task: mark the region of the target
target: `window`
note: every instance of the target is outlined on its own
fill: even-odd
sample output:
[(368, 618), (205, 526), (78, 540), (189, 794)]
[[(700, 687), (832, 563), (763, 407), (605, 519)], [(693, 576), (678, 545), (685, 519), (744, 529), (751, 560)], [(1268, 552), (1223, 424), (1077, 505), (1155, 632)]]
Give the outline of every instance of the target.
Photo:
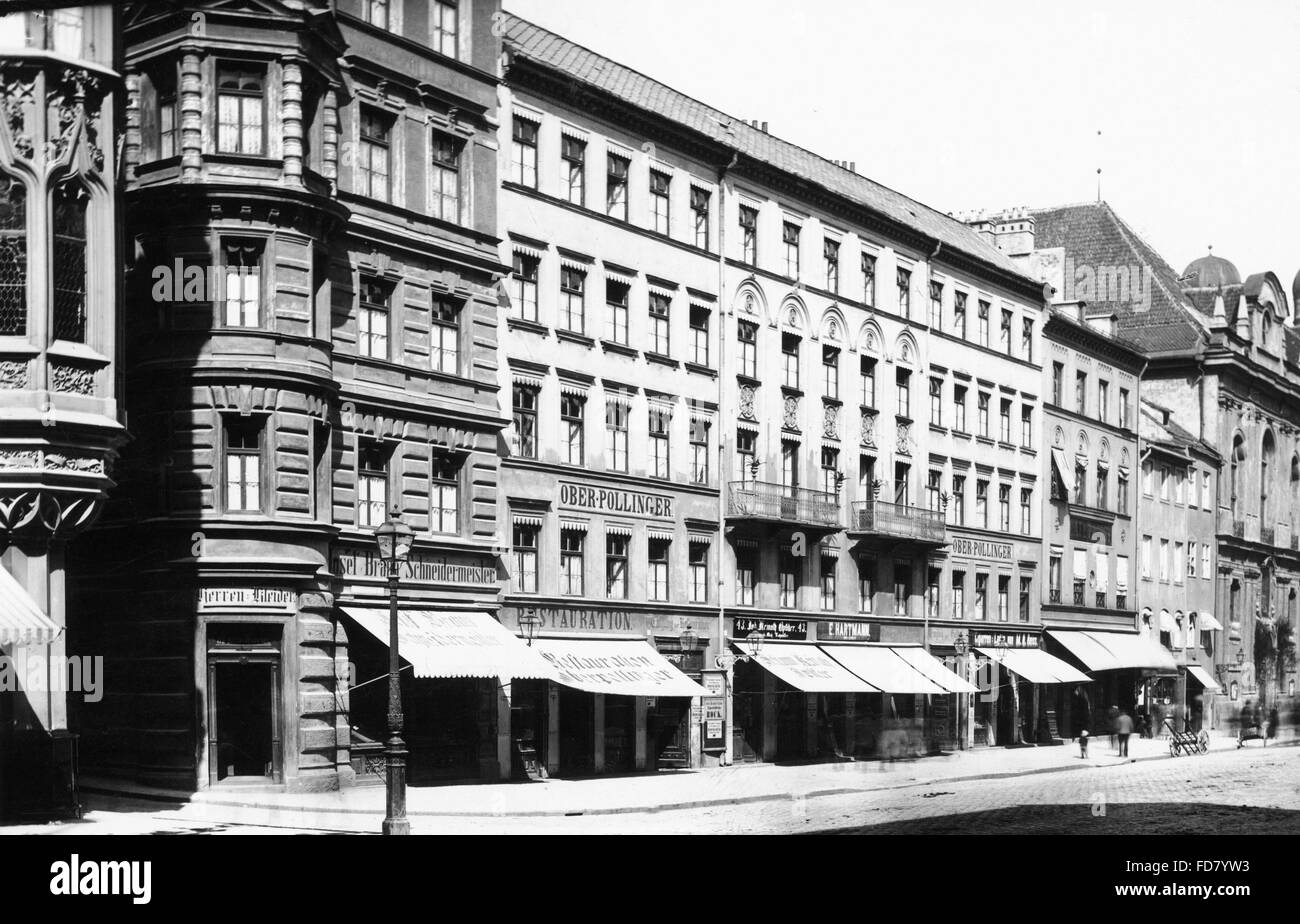
[(701, 542), (691, 542), (688, 547), (691, 582), (691, 590), (690, 599), (692, 603), (704, 604), (708, 602), (708, 544)]
[(217, 150), (221, 152), (260, 156), (264, 146), (264, 93), (265, 71), (259, 68), (240, 68), (228, 65), (218, 66), (217, 88), (218, 124)]
[(897, 369), (896, 374), (897, 403), (896, 412), (899, 416), (910, 418), (910, 384), (911, 372), (905, 369)]
[(966, 433), (967, 387), (962, 385), (954, 384), (953, 390), (954, 406), (954, 430)]
[(737, 549), (736, 562), (736, 605), (754, 607), (754, 594), (757, 553), (752, 547), (742, 547)]
[(987, 529), (988, 527), (988, 493), (989, 481), (986, 479), (977, 479), (976, 486), (976, 506), (975, 508), (976, 526)]
[(1201, 546), (1201, 577), (1206, 580), (1211, 580), (1213, 576), (1211, 569), (1211, 547), (1209, 543), (1203, 543)]
[(840, 245), (837, 240), (826, 238), (824, 242), (823, 250), (825, 277), (825, 288), (832, 293), (837, 293), (839, 286), (839, 253)]
[(799, 243), (800, 229), (798, 225), (791, 222), (783, 222), (783, 237), (785, 268), (785, 272), (788, 277), (798, 279), (800, 270), (800, 258)]
[(383, 201), (389, 201), (391, 166), (390, 162), (392, 118), (385, 113), (363, 107), (360, 114), (359, 137), (359, 154), (356, 166), (357, 192), (361, 195)]
[(457, 54), (457, 3), (446, 0), (434, 0), (430, 8), (431, 30), (431, 49), (448, 57), (456, 58)]
[(1159, 581), (1164, 582), (1169, 582), (1169, 541), (1166, 539), (1159, 539)]
[(538, 588), (537, 581), (538, 540), (540, 530), (538, 526), (515, 523), (513, 527), (512, 545), (515, 565), (516, 593), (536, 593)]
[(53, 283), (52, 331), (53, 338), (81, 344), (85, 339), (87, 314), (86, 309), (88, 274), (86, 221), (88, 198), (85, 188), (77, 182), (67, 182), (56, 186), (53, 196), (53, 229), (52, 273)]
[(586, 141), (564, 133), (561, 139), (561, 154), (564, 186), (567, 201), (574, 205), (585, 206), (585, 163)]
[(0, 335), (23, 336), (27, 330), (27, 236), (26, 191), (21, 181), (0, 171)]
[[(1188, 578), (1195, 578), (1197, 575), (1197, 542), (1190, 542), (1187, 547), (1187, 563), (1186, 573)], [(1176, 551), (1176, 558), (1181, 557), (1182, 552), (1181, 548)]]
[(368, 442), (358, 446), (357, 479), (358, 526), (364, 528), (375, 528), (385, 521), (387, 513), (389, 452), (382, 443)]
[(1076, 375), (1075, 410), (1081, 415), (1086, 414), (1086, 402), (1087, 376), (1086, 372), (1078, 371)]
[(1032, 488), (1022, 487), (1020, 493), (1021, 533), (1027, 537), (1033, 535), (1032, 522)]
[(668, 356), (670, 352), (669, 320), (670, 312), (670, 298), (662, 294), (651, 292), (649, 298), (649, 311), (651, 342), (649, 351), (664, 356)]
[(1024, 448), (1033, 448), (1032, 429), (1033, 409), (1031, 405), (1026, 404), (1022, 404), (1021, 411), (1021, 446)]
[(780, 552), (778, 577), (779, 589), (779, 606), (784, 609), (793, 609), (797, 607), (797, 561), (790, 553), (788, 548)]
[(997, 604), (998, 622), (1007, 622), (1009, 618), (1009, 595), (1010, 577), (1007, 575), (999, 575), (998, 578)]
[(538, 123), (515, 115), (512, 121), (512, 180), (523, 186), (536, 189), (538, 184), (537, 170), (538, 162)]
[(605, 339), (611, 342), (624, 345), (628, 345), (628, 319), (630, 286), (618, 280), (606, 278), (606, 303), (607, 309), (605, 335)]
[(566, 393), (561, 395), (561, 415), (566, 463), (573, 465), (585, 465), (585, 410), (586, 398), (579, 395)]
[(1141, 575), (1143, 579), (1151, 579), (1152, 538), (1150, 535), (1143, 535), (1141, 543)]
[(1106, 422), (1108, 417), (1109, 383), (1106, 380), (1098, 379), (1098, 395), (1097, 416), (1100, 421)]
[(834, 556), (822, 555), (820, 563), (820, 609), (825, 612), (835, 611), (836, 606), (836, 572), (837, 560)]
[(1086, 505), (1087, 467), (1076, 462), (1074, 492), (1076, 504)]
[(942, 329), (942, 308), (943, 284), (936, 282), (930, 282), (929, 326), (935, 329)]
[(647, 598), (652, 601), (658, 601), (663, 602), (668, 600), (668, 571), (670, 542), (666, 539), (658, 538), (651, 538), (648, 542), (648, 557)]
[(982, 391), (978, 393), (977, 403), (979, 436), (989, 438), (989, 413), (990, 395)]
[(1073, 553), (1073, 604), (1077, 606), (1086, 605), (1086, 593), (1089, 574), (1087, 559), (1088, 555), (1087, 550), (1080, 548), (1074, 548)]
[(963, 570), (953, 570), (951, 574), (951, 619), (963, 619), (965, 615), (964, 609), (964, 595), (966, 575)]
[(710, 310), (702, 305), (690, 305), (689, 320), (692, 342), (692, 360), (696, 365), (708, 367), (709, 363), (710, 341)]
[(930, 423), (937, 426), (942, 426), (942, 380), (938, 378), (930, 378), (929, 383), (930, 411)]
[(1201, 474), (1200, 499), (1200, 508), (1207, 510), (1212, 510), (1211, 497), (1211, 475), (1209, 471), (1203, 471)]
[(670, 413), (664, 409), (652, 406), (649, 411), (650, 476), (665, 479), (670, 476), (670, 445), (669, 428), (671, 420)]
[(1119, 469), (1117, 476), (1117, 512), (1122, 515), (1127, 515), (1129, 511), (1129, 480), (1125, 469)]
[(1010, 443), (1011, 431), (1011, 414), (1012, 400), (1004, 398), (1000, 400), (1000, 440), (1004, 443)]
[(876, 403), (875, 369), (877, 360), (863, 355), (860, 359), (860, 377), (861, 405), (874, 408)]
[(628, 472), (628, 430), (630, 411), (629, 405), (619, 400), (607, 401), (606, 410), (606, 425), (608, 450), (607, 467), (611, 471)]
[(168, 65), (154, 75), (154, 85), (157, 109), (157, 149), (159, 158), (168, 158), (179, 154), (179, 111), (177, 91), (177, 77), (175, 65)]
[(861, 454), (859, 458), (859, 496), (865, 500), (873, 499), (877, 489), (874, 486), (875, 480), (875, 459), (872, 455)]
[(363, 356), (379, 359), (388, 359), (389, 315), (389, 303), (391, 292), (388, 284), (375, 280), (363, 280), (360, 287), (358, 314), (358, 352)]
[(940, 593), (940, 588), (942, 573), (942, 569), (932, 566), (927, 568), (926, 599), (925, 603), (928, 617), (932, 619), (939, 619)]
[(565, 266), (561, 268), (561, 289), (560, 326), (564, 329), (581, 335), (585, 329), (584, 295), (585, 273), (579, 270)]
[(1159, 484), (1160, 492), (1159, 497), (1162, 502), (1168, 502), (1170, 499), (1169, 485), (1170, 477), (1170, 470), (1168, 466), (1161, 465), (1159, 470), (1160, 476), (1160, 480)]
[(624, 535), (606, 535), (606, 597), (613, 599), (623, 599), (627, 597), (627, 567), (629, 539)]
[(1011, 355), (1011, 342), (1012, 312), (1005, 309), (1001, 311), (1000, 330), (1000, 348), (1003, 353), (1009, 356)]
[(1185, 473), (1180, 470), (1179, 475), (1179, 498), (1184, 498), (1188, 507), (1193, 508), (1197, 507), (1197, 471), (1194, 465), (1188, 467)]
[(538, 389), (532, 385), (514, 384), (512, 391), (513, 421), (512, 448), (513, 454), (520, 457), (536, 459), (538, 455), (537, 440), (537, 417)]
[(1025, 317), (1022, 321), (1022, 358), (1028, 362), (1033, 362), (1033, 320)]
[(968, 297), (966, 293), (960, 292), (954, 292), (954, 331), (963, 341), (966, 337), (967, 301)]
[(458, 359), (459, 319), (460, 305), (449, 298), (434, 296), (431, 308), (431, 368), (435, 371), (455, 375), (458, 371)]
[(260, 490), (261, 446), (263, 424), (260, 418), (229, 418), (224, 420), (226, 484), (226, 509), (233, 512), (251, 512), (261, 510)]
[(661, 234), (667, 235), (670, 231), (670, 188), (671, 178), (666, 174), (652, 169), (649, 174), (650, 210), (653, 230)]
[(561, 555), (560, 594), (570, 596), (581, 596), (584, 592), (585, 532), (574, 529), (563, 529), (561, 533)]
[(1142, 462), (1142, 489), (1144, 496), (1152, 497), (1153, 491), (1153, 464), (1149, 461)]
[(859, 592), (858, 612), (866, 614), (872, 613), (874, 608), (874, 599), (876, 579), (876, 565), (874, 559), (859, 558), (857, 563)]
[(690, 439), (692, 454), (691, 483), (705, 485), (709, 483), (709, 439), (710, 423), (706, 420), (692, 419), (690, 426)]
[(708, 250), (710, 241), (709, 224), (710, 192), (693, 185), (690, 190), (690, 206), (693, 218), (694, 242), (696, 247)]
[(823, 381), (823, 396), (833, 400), (839, 400), (839, 364), (840, 350), (836, 348), (827, 346), (822, 349)]
[(539, 259), (516, 251), (514, 256), (511, 280), (511, 307), (513, 318), (537, 323), (538, 318), (538, 279)]
[(430, 480), (430, 495), (431, 499), (430, 530), (435, 533), (454, 534), (459, 531), (459, 499), (460, 463), (456, 457), (436, 452), (432, 458)]
[(1185, 573), (1184, 550), (1184, 543), (1180, 541), (1175, 541), (1173, 545), (1173, 558), (1172, 575), (1174, 583), (1183, 583)]
[(1061, 604), (1062, 553), (1058, 550), (1052, 550), (1049, 559), (1049, 602), (1053, 604)]
[(259, 326), (261, 249), (254, 243), (225, 242), (222, 248), (224, 275), (225, 322), (227, 326), (255, 328)]
[(1095, 499), (1094, 506), (1101, 509), (1108, 509), (1109, 504), (1108, 491), (1108, 470), (1099, 464), (1097, 468), (1095, 482)]
[(1057, 362), (1053, 362), (1052, 367), (1052, 403), (1058, 407), (1062, 406), (1063, 394), (1063, 386), (1064, 364)]
[(757, 208), (741, 205), (739, 211), (739, 220), (742, 236), (742, 259), (746, 264), (755, 265), (757, 261)]
[(1116, 588), (1115, 605), (1117, 609), (1123, 610), (1127, 608), (1129, 572), (1129, 560), (1128, 556), (1118, 555), (1116, 559)]
[(1030, 622), (1030, 604), (1031, 598), (1032, 578), (1025, 576), (1021, 576), (1019, 580), (1020, 587), (1019, 600), (1019, 618), (1021, 622)]
[(1174, 471), (1174, 503), (1180, 505), (1186, 504), (1186, 494), (1185, 471), (1180, 468)]
[(898, 296), (898, 312), (902, 317), (910, 318), (911, 292), (911, 274), (909, 270), (898, 268), (896, 274), (896, 281)]
[(783, 384), (787, 387), (794, 389), (799, 389), (799, 359), (800, 339), (798, 335), (783, 332), (782, 337), (783, 371)]
[(830, 447), (822, 447), (820, 455), (820, 459), (822, 480), (821, 489), (823, 493), (830, 495), (837, 495), (840, 477), (838, 456), (840, 450)]
[(52, 11), (51, 34), (51, 48), (58, 53), (78, 57), (83, 55), (83, 37), (84, 13), (81, 9), (73, 8), (71, 9), (56, 9)]
[(930, 469), (927, 474), (926, 496), (927, 508), (932, 511), (937, 512), (941, 511), (942, 477), (942, 471), (934, 469)]
[(965, 525), (965, 490), (966, 476), (953, 474), (952, 479), (952, 498), (950, 504), (951, 522), (957, 525)]
[(740, 373), (750, 378), (756, 378), (757, 368), (757, 353), (756, 349), (757, 331), (757, 326), (740, 320), (737, 324), (737, 337), (739, 345)]
[(781, 448), (782, 458), (782, 486), (786, 488), (796, 488), (800, 485), (799, 470), (799, 443), (783, 439)]
[(978, 303), (977, 315), (978, 313), (978, 329), (979, 345), (988, 348), (990, 345), (990, 314), (991, 306), (989, 302), (981, 300)]
[(864, 253), (861, 256), (861, 265), (864, 283), (863, 301), (869, 307), (874, 306), (876, 294), (876, 257), (870, 254)]
[(1128, 429), (1129, 425), (1129, 390), (1124, 388), (1120, 388), (1118, 393), (1119, 397), (1118, 404), (1118, 426), (1123, 429)]
[(737, 430), (736, 439), (736, 461), (737, 473), (742, 484), (751, 484), (755, 479), (756, 443), (756, 434), (747, 430)]
[(908, 564), (895, 561), (894, 566), (894, 615), (899, 616), (907, 616), (909, 600), (911, 591), (911, 568)]
[(1011, 485), (1007, 484), (999, 484), (999, 527), (1002, 532), (1010, 532), (1011, 518)]
[(984, 621), (988, 620), (988, 608), (987, 593), (988, 575), (977, 572), (975, 582), (975, 618)]
[(460, 144), (452, 138), (435, 133), (431, 141), (431, 216), (455, 224), (460, 222)]

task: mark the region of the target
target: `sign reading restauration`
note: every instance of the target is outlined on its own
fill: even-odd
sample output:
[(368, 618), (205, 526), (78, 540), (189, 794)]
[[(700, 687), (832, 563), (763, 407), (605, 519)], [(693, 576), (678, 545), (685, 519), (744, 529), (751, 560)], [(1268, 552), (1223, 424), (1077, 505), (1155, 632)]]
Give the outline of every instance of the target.
[(565, 482), (559, 482), (559, 507), (593, 512), (671, 520), (674, 516), (673, 497), (621, 489), (596, 487), (588, 485)]

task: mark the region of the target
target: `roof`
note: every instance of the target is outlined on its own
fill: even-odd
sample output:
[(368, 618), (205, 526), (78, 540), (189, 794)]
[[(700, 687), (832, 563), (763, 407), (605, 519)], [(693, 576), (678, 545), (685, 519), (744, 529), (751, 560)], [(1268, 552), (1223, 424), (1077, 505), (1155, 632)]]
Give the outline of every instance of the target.
[[(1075, 278), (1066, 280), (1065, 298), (1083, 298), (1091, 310), (1105, 308), (1115, 312), (1120, 337), (1149, 354), (1195, 350), (1205, 339), (1205, 326), (1195, 320), (1189, 303), (1182, 293), (1179, 276), (1160, 255), (1115, 213), (1107, 202), (1098, 202), (1030, 210), (1035, 220), (1035, 246), (1037, 250), (1063, 248), (1067, 259), (1075, 269)], [(1088, 266), (1097, 275), (1114, 268), (1146, 267), (1150, 270), (1149, 304), (1144, 305), (1128, 293), (1110, 291), (1108, 286), (1097, 285), (1091, 293), (1068, 291), (1080, 280), (1079, 271)]]
[(964, 223), (808, 151), (701, 102), (666, 85), (510, 13), (504, 13), (503, 40), (512, 53), (614, 96), (623, 102), (679, 124), (756, 161), (820, 185), (829, 192), (874, 211), (954, 249), (1038, 286), (1019, 266)]
[(1139, 410), (1139, 434), (1142, 440), (1148, 443), (1157, 444), (1181, 454), (1193, 450), (1216, 459), (1220, 457), (1216, 449), (1177, 423), (1168, 409), (1146, 398), (1141, 398)]

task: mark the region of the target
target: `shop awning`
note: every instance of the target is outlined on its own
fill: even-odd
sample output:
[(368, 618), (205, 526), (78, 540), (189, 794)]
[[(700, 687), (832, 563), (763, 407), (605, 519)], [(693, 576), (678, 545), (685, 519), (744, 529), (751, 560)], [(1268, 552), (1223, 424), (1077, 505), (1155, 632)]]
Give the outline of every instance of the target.
[(1063, 661), (1040, 649), (1001, 649), (977, 648), (978, 653), (1001, 663), (1010, 671), (1023, 679), (1032, 683), (1046, 684), (1053, 683), (1084, 683), (1091, 682), (1091, 678)]
[(883, 692), (903, 694), (921, 694), (944, 695), (947, 690), (924, 675), (890, 648), (885, 646), (857, 645), (821, 645), (823, 650), (851, 672)]
[(1197, 618), (1198, 627), (1200, 631), (1222, 631), (1224, 627), (1210, 612), (1200, 611), (1196, 614)]
[(1198, 665), (1187, 665), (1187, 673), (1198, 681), (1208, 692), (1221, 692), (1222, 688), (1213, 678), (1208, 672)]
[(661, 655), (647, 642), (635, 639), (624, 640), (544, 638), (534, 640), (533, 649), (548, 662), (558, 682), (587, 692), (633, 696), (692, 697), (710, 695), (704, 688), (688, 677)]
[(1082, 662), (1090, 671), (1149, 668), (1176, 671), (1176, 665), (1170, 652), (1143, 635), (1112, 632), (1076, 630), (1049, 630), (1048, 634)]
[(51, 620), (34, 600), (5, 568), (0, 567), (0, 646), (7, 647), (30, 646), (51, 644), (64, 630)]
[[(420, 610), (406, 610), (399, 613), (399, 655), (412, 665), (416, 678), (488, 678), (556, 679), (555, 673), (544, 659), (487, 613)], [(342, 607), (345, 613), (387, 647), (389, 641), (389, 615), (387, 610), (352, 607)]]
[(1162, 610), (1160, 614), (1160, 632), (1166, 632), (1173, 633), (1177, 632), (1177, 626), (1175, 618), (1166, 610)]
[(1070, 465), (1063, 448), (1059, 447), (1052, 447), (1052, 459), (1062, 486), (1067, 502), (1075, 502), (1072, 493), (1074, 488), (1073, 475), (1073, 469)]
[(881, 691), (843, 667), (823, 651), (814, 645), (791, 643), (765, 642), (755, 659), (760, 665), (788, 684), (804, 692), (821, 693), (849, 693), (853, 692), (876, 693)]
[(979, 693), (979, 689), (950, 670), (940, 661), (920, 647), (899, 647), (892, 649), (896, 654), (923, 675), (950, 693)]

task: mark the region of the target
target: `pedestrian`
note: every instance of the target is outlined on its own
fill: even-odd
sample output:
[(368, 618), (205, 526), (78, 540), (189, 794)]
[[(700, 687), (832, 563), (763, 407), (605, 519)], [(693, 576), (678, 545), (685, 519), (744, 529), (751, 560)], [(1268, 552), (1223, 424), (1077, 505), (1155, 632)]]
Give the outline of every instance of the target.
[(1268, 715), (1266, 733), (1267, 739), (1275, 739), (1279, 722), (1278, 708), (1275, 703), (1270, 708)]
[(1119, 749), (1119, 756), (1128, 757), (1128, 746), (1129, 738), (1132, 733), (1134, 728), (1134, 724), (1132, 719), (1128, 714), (1126, 710), (1120, 710), (1119, 714), (1116, 720), (1116, 731), (1118, 739)]
[(1108, 715), (1110, 730), (1110, 748), (1115, 751), (1116, 745), (1117, 728), (1116, 727), (1120, 711), (1116, 705), (1111, 705), (1108, 710)]
[(1087, 730), (1083, 729), (1079, 735), (1080, 755), (1082, 759), (1087, 759), (1088, 755), (1088, 746), (1089, 734)]

